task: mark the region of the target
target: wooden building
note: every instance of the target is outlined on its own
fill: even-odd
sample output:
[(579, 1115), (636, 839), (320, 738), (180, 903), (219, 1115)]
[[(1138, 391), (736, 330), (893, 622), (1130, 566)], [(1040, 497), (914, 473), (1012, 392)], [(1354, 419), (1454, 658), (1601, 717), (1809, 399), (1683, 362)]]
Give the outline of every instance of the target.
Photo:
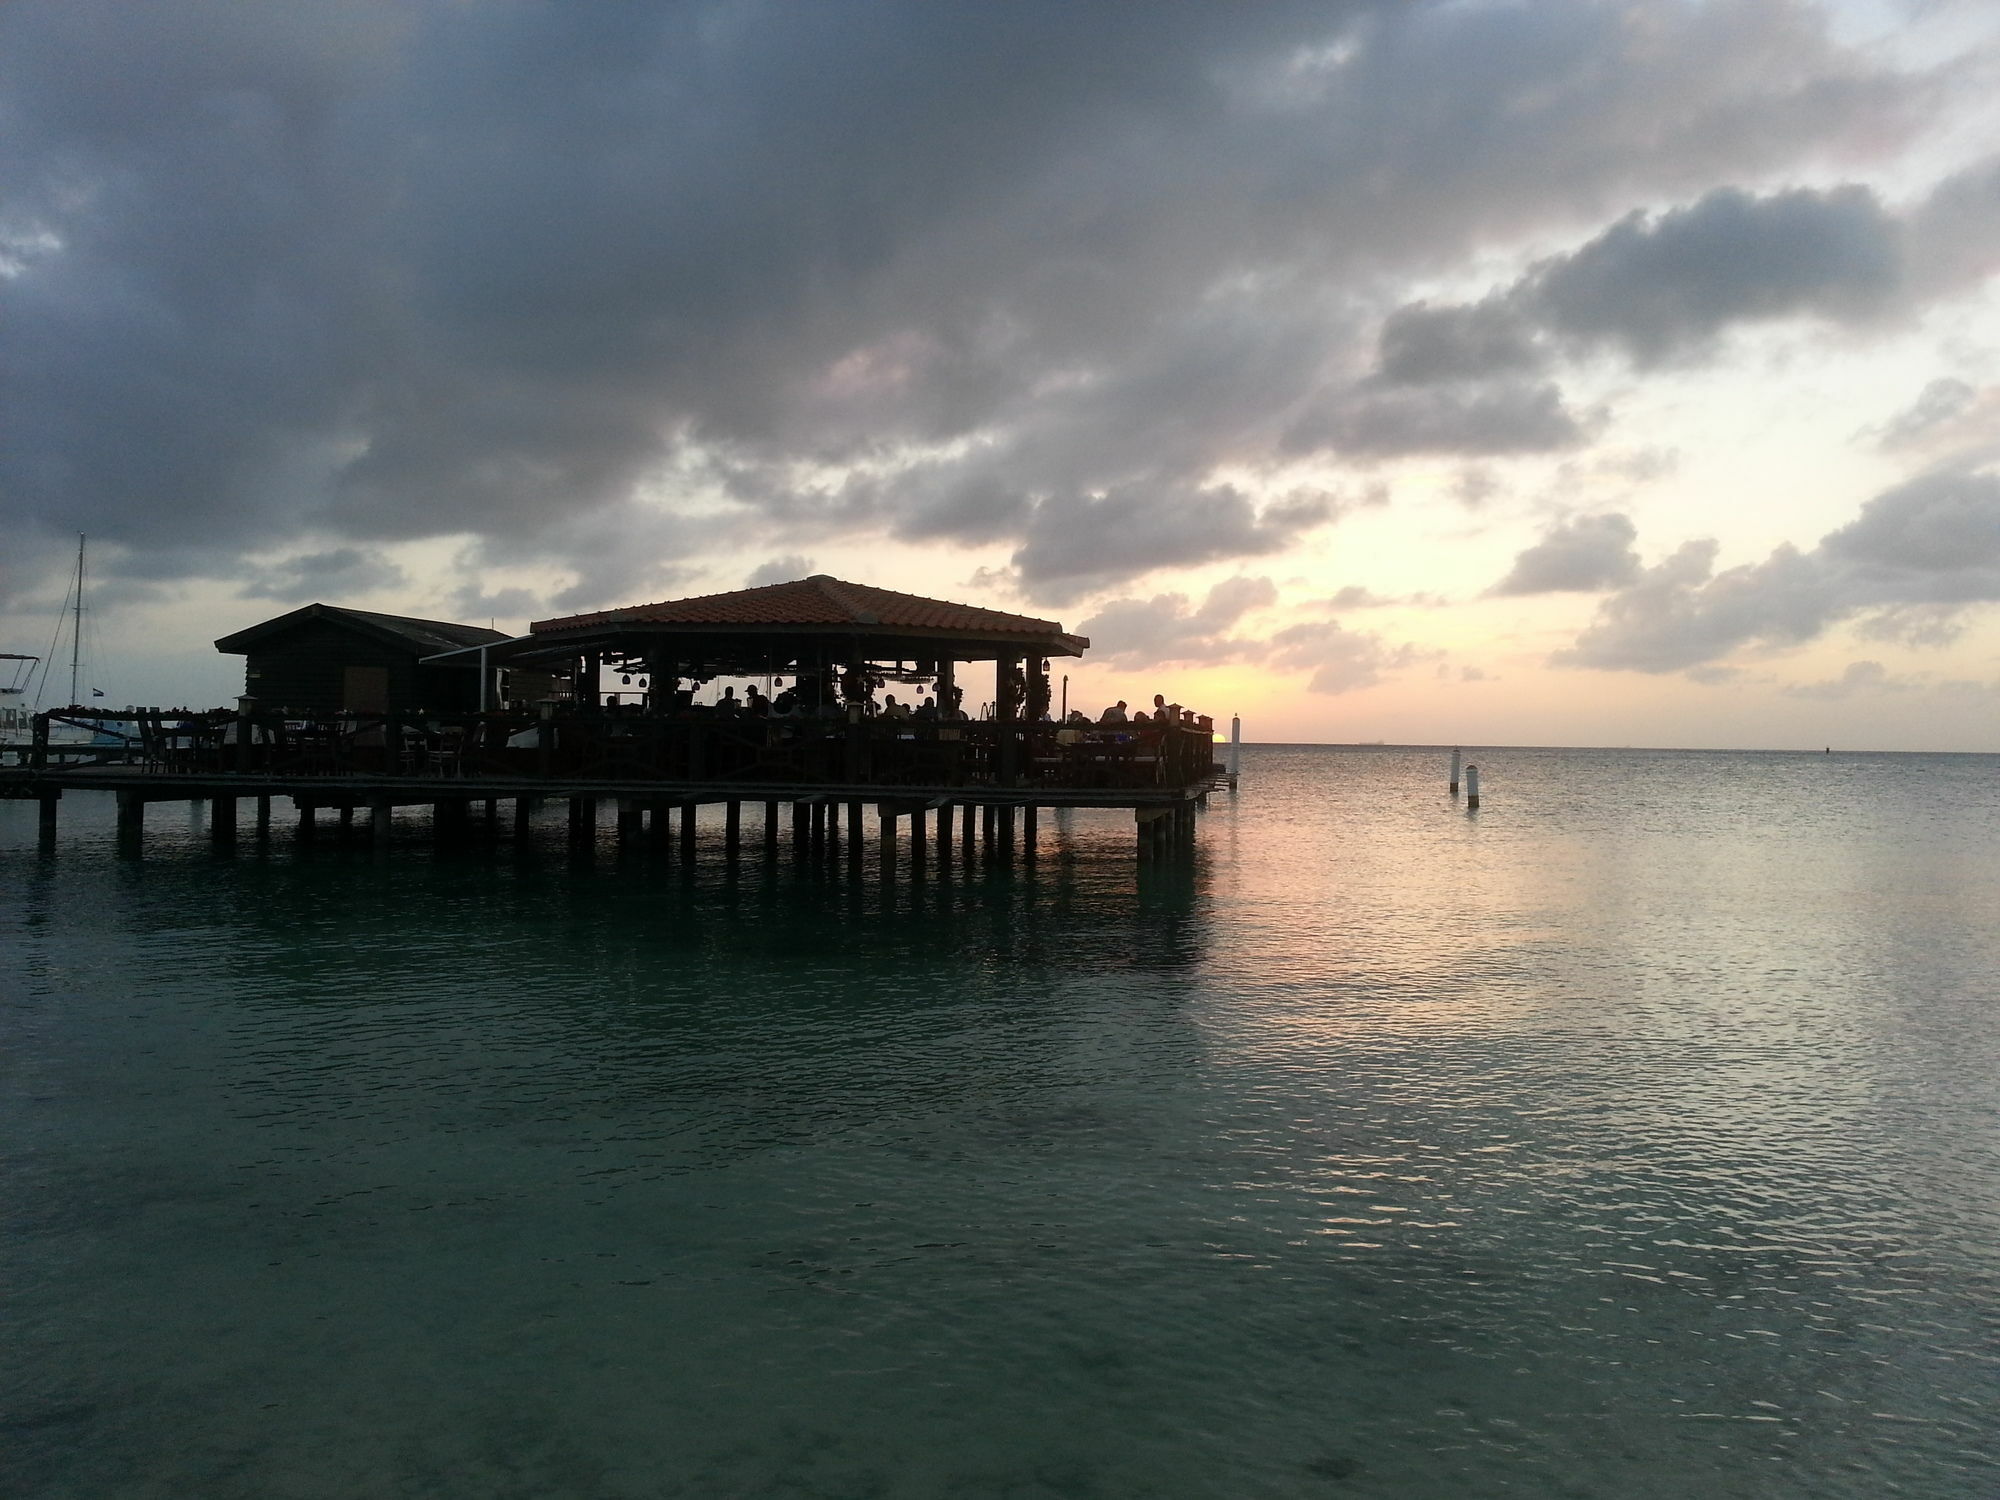
[[(1038, 721), (1050, 711), (1049, 660), (1082, 655), (1090, 643), (1054, 622), (813, 575), (803, 580), (534, 622), (527, 635), (489, 646), (483, 655), (488, 667), (533, 667), (584, 685), (578, 706), (596, 707), (606, 673), (618, 680), (604, 687), (624, 705), (666, 715), (686, 706), (694, 693), (717, 679), (783, 679), (805, 709), (867, 705), (874, 690), (903, 688), (905, 702), (928, 693), (941, 711), (959, 708), (975, 719), (984, 705), (998, 722)], [(991, 662), (992, 676), (961, 683), (960, 666)], [(477, 662), (483, 653), (462, 647), (432, 662)]]
[[(315, 603), (216, 640), (218, 652), (246, 656), (245, 695), (265, 710), (302, 715), (354, 713), (471, 712), (484, 707), (475, 648), (509, 639), (501, 632), (481, 627), (368, 612)], [(430, 657), (474, 647), (472, 657), (430, 661)]]

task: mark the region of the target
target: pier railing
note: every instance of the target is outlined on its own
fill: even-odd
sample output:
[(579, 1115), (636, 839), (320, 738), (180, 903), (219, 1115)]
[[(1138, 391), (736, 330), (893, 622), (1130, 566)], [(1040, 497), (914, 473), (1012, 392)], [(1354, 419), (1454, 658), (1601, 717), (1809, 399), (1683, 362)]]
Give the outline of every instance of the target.
[[(639, 714), (348, 714), (319, 718), (220, 711), (186, 714), (126, 713), (142, 764), (163, 774), (317, 777), (501, 778), (559, 781), (660, 781), (722, 784), (1127, 789), (1200, 786), (1214, 775), (1212, 730), (1207, 724), (1070, 727), (1046, 723), (888, 719), (656, 717)], [(49, 761), (48, 715), (38, 716), (31, 764), (41, 768)]]

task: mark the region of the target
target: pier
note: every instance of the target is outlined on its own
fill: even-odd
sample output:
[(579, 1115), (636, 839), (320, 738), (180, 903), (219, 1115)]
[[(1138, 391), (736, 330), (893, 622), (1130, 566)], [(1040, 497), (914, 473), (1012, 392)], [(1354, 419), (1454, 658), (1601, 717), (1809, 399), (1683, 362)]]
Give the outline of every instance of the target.
[[(315, 605), (216, 643), (249, 656), (247, 686), (286, 693), (285, 707), (265, 707), (252, 692), (230, 710), (122, 712), (122, 746), (97, 746), (85, 765), (52, 732), (82, 711), (37, 715), (16, 767), (0, 769), (0, 796), (39, 800), (43, 838), (53, 839), (66, 790), (105, 790), (117, 795), (120, 852), (141, 853), (147, 806), (160, 801), (206, 802), (214, 844), (234, 844), (243, 800), (253, 801), (257, 830), (268, 832), (274, 798), (294, 804), (300, 837), (313, 837), (323, 810), (383, 845), (396, 809), (429, 805), (438, 839), (462, 837), (477, 823), (525, 835), (535, 805), (564, 801), (574, 840), (594, 839), (601, 805), (614, 804), (618, 842), (696, 857), (698, 809), (722, 806), (724, 857), (738, 858), (749, 826), (767, 854), (830, 852), (917, 872), (933, 859), (1034, 860), (1043, 809), (1129, 809), (1137, 859), (1170, 861), (1192, 854), (1196, 812), (1220, 777), (1210, 720), (1178, 707), (1135, 722), (1054, 721), (1048, 710), (1048, 658), (1088, 647), (1053, 623), (817, 578), (728, 594), (538, 623), (522, 637)], [(991, 662), (993, 694), (975, 718), (964, 709), (960, 667)], [(875, 697), (890, 684), (912, 689), (913, 703)], [(395, 701), (416, 694), (449, 701), (448, 709)]]

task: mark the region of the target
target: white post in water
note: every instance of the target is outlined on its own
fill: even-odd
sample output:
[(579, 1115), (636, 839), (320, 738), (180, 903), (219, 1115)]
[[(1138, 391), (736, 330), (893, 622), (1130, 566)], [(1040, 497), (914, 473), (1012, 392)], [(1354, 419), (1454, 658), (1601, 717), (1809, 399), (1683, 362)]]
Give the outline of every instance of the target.
[(1476, 764), (1464, 766), (1467, 810), (1476, 810), (1480, 807), (1479, 773)]
[(1233, 786), (1240, 774), (1241, 723), (1240, 716), (1232, 715), (1228, 761), (1228, 777)]
[(1451, 756), (1449, 780), (1449, 791), (1453, 796), (1457, 795), (1460, 789), (1461, 769), (1461, 750), (1456, 747), (1452, 751)]

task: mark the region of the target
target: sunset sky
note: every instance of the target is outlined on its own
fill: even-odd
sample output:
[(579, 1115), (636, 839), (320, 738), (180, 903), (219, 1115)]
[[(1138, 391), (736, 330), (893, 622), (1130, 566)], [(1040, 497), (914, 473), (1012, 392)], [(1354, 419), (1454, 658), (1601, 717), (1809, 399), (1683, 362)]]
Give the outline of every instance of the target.
[(16, 0), (0, 30), (0, 650), (45, 651), (80, 531), (92, 539), (96, 685), (115, 702), (226, 702), (241, 680), (211, 639), (313, 599), (485, 625), (819, 573), (1059, 619), (1095, 642), (1069, 693), (1083, 707), (1164, 691), (1277, 740), (2000, 750), (2000, 9), (1987, 0), (1457, 3), (575, 4)]

